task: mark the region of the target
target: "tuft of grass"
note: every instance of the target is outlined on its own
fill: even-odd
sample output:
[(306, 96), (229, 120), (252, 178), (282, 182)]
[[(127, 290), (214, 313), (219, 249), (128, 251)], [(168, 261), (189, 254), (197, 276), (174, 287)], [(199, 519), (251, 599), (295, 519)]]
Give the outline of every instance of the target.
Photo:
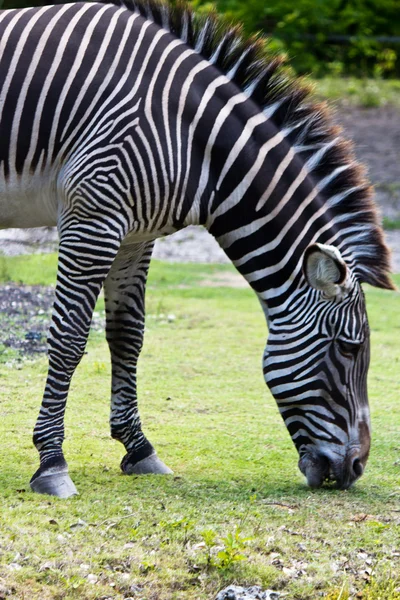
[(389, 569), (385, 569), (384, 571), (379, 572), (374, 576), (371, 577), (363, 592), (362, 600), (400, 600), (400, 577), (398, 568), (395, 573)]
[(2, 255), (0, 255), (0, 281), (5, 282), (10, 281), (12, 277), (12, 276), (8, 269), (8, 262), (6, 257)]
[[(345, 492), (330, 488), (310, 490), (297, 469), (297, 454), (263, 380), (260, 361), (267, 333), (263, 316), (252, 290), (199, 285), (221, 268), (201, 265), (155, 265), (150, 268), (152, 285), (147, 296), (147, 332), (138, 371), (139, 399), (144, 429), (163, 460), (176, 471), (173, 477), (125, 477), (118, 468), (124, 449), (109, 437), (108, 425), (110, 374), (108, 349), (102, 336), (93, 335), (72, 383), (66, 417), (65, 455), (80, 495), (66, 501), (30, 493), (28, 480), (37, 467), (37, 455), (30, 441), (48, 367), (45, 358), (23, 364), (18, 372), (10, 366), (0, 365), (0, 555), (0, 583), (12, 598), (79, 600), (140, 598), (144, 600), (214, 600), (219, 590), (233, 582), (246, 586), (257, 585), (282, 592), (287, 599), (315, 600), (318, 596), (339, 600), (357, 596), (371, 600), (398, 600), (397, 593), (400, 488), (399, 481), (400, 385), (398, 375), (400, 360), (398, 312), (399, 294), (365, 287), (372, 334), (372, 360), (369, 383), (373, 428), (373, 446), (366, 474), (353, 488)], [(179, 288), (177, 273), (191, 283)], [(174, 314), (174, 320), (160, 315)]]
[(0, 256), (0, 283), (6, 283), (11, 281), (28, 285), (55, 285), (57, 270), (57, 253), (46, 254), (9, 256)]
[(394, 219), (387, 217), (383, 217), (383, 225), (384, 229), (389, 230), (396, 230), (400, 229), (400, 218), (396, 219)]

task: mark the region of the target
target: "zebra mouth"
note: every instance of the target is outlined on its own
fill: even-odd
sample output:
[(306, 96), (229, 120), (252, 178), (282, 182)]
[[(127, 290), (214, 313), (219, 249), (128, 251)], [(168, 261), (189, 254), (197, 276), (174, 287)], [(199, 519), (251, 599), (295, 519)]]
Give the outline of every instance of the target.
[(309, 450), (301, 455), (299, 462), (299, 469), (305, 475), (308, 485), (313, 488), (319, 488), (325, 483), (336, 483), (336, 487), (340, 489), (347, 489), (363, 474), (363, 466), (360, 460), (356, 458), (332, 464), (327, 457), (318, 454), (317, 452)]
[(306, 477), (308, 486), (315, 488), (321, 487), (326, 480), (332, 481), (336, 479), (328, 460), (326, 457), (312, 453), (307, 453), (302, 456), (299, 461), (299, 469)]

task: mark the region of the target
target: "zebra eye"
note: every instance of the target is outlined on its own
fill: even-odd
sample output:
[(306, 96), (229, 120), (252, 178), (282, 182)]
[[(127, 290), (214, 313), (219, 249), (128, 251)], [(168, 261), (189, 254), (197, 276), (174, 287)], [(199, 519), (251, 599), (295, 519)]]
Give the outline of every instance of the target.
[(341, 353), (347, 356), (353, 356), (353, 357), (357, 356), (358, 352), (361, 348), (361, 344), (347, 341), (339, 339), (337, 339), (336, 342)]

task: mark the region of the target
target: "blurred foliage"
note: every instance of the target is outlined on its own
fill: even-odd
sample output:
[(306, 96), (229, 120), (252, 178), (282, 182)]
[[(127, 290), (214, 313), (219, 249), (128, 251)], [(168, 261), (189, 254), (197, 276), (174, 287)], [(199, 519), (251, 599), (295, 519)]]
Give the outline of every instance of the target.
[[(298, 73), (312, 73), (319, 76), (328, 74), (335, 75), (350, 74), (360, 76), (383, 76), (400, 75), (400, 0), (318, 0), (216, 0), (215, 4), (218, 11), (223, 13), (232, 20), (242, 22), (248, 33), (261, 31), (272, 38), (274, 48), (289, 55), (293, 65)], [(192, 4), (199, 9), (210, 9), (210, 3), (206, 0), (193, 0)], [(399, 39), (381, 41), (380, 37)]]
[[(191, 5), (200, 12), (215, 10), (231, 21), (243, 23), (246, 33), (262, 32), (270, 37), (272, 50), (289, 56), (294, 69), (300, 74), (311, 73), (315, 76), (332, 75), (352, 75), (360, 77), (383, 77), (400, 76), (400, 0), (213, 0), (191, 0)], [(0, 8), (19, 8), (24, 6), (50, 4), (52, 0), (0, 0)]]

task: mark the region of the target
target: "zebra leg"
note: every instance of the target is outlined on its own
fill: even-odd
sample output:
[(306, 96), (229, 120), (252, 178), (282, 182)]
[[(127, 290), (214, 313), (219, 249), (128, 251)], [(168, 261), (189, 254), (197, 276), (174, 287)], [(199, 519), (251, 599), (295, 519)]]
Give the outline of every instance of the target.
[(32, 477), (30, 484), (33, 491), (65, 498), (78, 493), (68, 474), (68, 469), (62, 450), (62, 445), (64, 438), (64, 416), (67, 397), (72, 376), (83, 354), (85, 348), (93, 311), (98, 295), (120, 245), (120, 240), (113, 234), (93, 222), (87, 231), (80, 223), (70, 227), (60, 235), (58, 272), (52, 320), (49, 333), (49, 369), (42, 404), (34, 430), (33, 440), (40, 456), (40, 467)]
[(127, 452), (121, 463), (121, 469), (126, 474), (168, 474), (173, 473), (157, 456), (153, 447), (143, 434), (137, 404), (136, 377), (137, 362), (143, 344), (145, 306), (144, 301), (147, 276), (154, 241), (138, 244), (124, 244), (120, 249), (104, 284), (106, 309), (106, 334), (112, 361), (112, 389), (110, 423), (112, 437), (123, 444)]

